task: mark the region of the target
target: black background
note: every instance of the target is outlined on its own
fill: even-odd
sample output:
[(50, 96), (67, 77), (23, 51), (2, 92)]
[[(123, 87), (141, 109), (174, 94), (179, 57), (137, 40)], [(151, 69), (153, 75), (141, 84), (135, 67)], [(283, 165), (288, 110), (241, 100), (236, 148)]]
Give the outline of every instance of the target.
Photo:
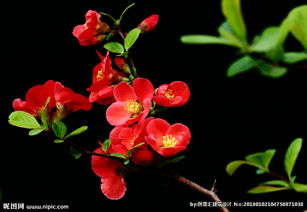
[[(216, 0), (196, 1), (197, 0), (167, 2), (149, 0), (139, 2), (124, 15), (123, 29), (127, 31), (136, 26), (142, 20), (152, 14), (160, 14), (159, 24), (153, 32), (140, 37), (132, 51), (139, 76), (150, 79), (156, 87), (163, 83), (181, 80), (189, 84), (192, 96), (189, 102), (183, 107), (170, 109), (156, 116), (168, 120), (171, 124), (179, 122), (191, 127), (192, 139), (186, 154), (187, 158), (174, 167), (180, 174), (210, 189), (215, 179), (218, 194), (223, 201), (303, 201), (307, 204), (307, 195), (288, 191), (258, 195), (246, 195), (246, 190), (266, 180), (274, 179), (269, 176), (257, 176), (253, 168), (242, 167), (232, 178), (225, 173), (225, 165), (232, 160), (243, 159), (247, 154), (273, 148), (278, 150), (270, 167), (285, 176), (283, 169), (283, 159), (286, 149), (292, 140), (298, 137), (306, 138), (307, 120), (307, 74), (306, 69), (292, 68), (287, 75), (279, 79), (271, 79), (260, 76), (256, 70), (228, 79), (225, 75), (226, 69), (231, 62), (237, 58), (236, 50), (230, 47), (214, 45), (210, 46), (192, 46), (181, 44), (179, 40), (180, 36), (186, 34), (217, 34), (216, 28), (224, 19), (220, 10), (220, 1)], [(106, 12), (118, 18), (121, 11), (133, 1), (115, 0), (107, 1), (62, 2), (44, 1), (37, 3), (25, 3), (13, 2), (1, 6), (1, 108), (0, 113), (1, 121), (1, 164), (0, 186), (3, 202), (22, 202), (26, 204), (68, 204), (71, 212), (80, 209), (91, 211), (117, 211), (122, 209), (139, 211), (156, 209), (165, 210), (173, 209), (198, 210), (190, 208), (190, 202), (209, 201), (207, 197), (171, 180), (158, 176), (135, 174), (126, 176), (127, 192), (123, 199), (116, 201), (107, 200), (100, 192), (100, 180), (91, 170), (89, 157), (75, 160), (68, 154), (68, 145), (53, 144), (51, 136), (45, 134), (29, 137), (26, 130), (15, 128), (7, 124), (7, 117), (12, 110), (11, 103), (17, 97), (24, 99), (26, 91), (35, 84), (42, 84), (49, 79), (59, 81), (76, 92), (87, 95), (86, 88), (91, 85), (91, 70), (99, 61), (95, 52), (96, 46), (81, 47), (71, 33), (74, 26), (85, 23), (84, 15), (88, 9)], [(271, 25), (278, 25), (291, 9), (306, 2), (302, 0), (269, 1), (259, 0), (257, 1), (241, 1), (250, 39), (261, 32), (264, 27)], [(105, 120), (105, 107), (95, 104), (91, 112), (80, 111), (67, 117), (66, 122), (70, 131), (82, 125), (89, 125), (89, 130), (74, 140), (92, 151), (98, 146), (96, 141), (106, 139), (112, 127)], [(307, 183), (306, 162), (307, 147), (304, 143), (294, 171), (298, 182)], [(285, 46), (289, 50), (301, 50), (301, 46), (290, 36)], [(288, 208), (284, 211), (303, 211), (303, 208)], [(281, 208), (260, 208), (268, 211), (281, 210)], [(237, 207), (230, 211), (240, 211)], [(251, 211), (246, 208), (241, 211)]]

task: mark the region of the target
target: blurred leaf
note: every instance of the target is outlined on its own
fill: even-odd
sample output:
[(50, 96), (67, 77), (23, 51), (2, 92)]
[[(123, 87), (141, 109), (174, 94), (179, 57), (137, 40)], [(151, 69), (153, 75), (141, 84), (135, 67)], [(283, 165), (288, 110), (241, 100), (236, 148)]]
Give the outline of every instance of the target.
[(229, 175), (233, 175), (236, 170), (241, 166), (245, 164), (250, 165), (247, 161), (239, 160), (235, 160), (237, 161), (233, 161), (229, 163), (228, 164), (226, 167), (226, 171)]
[(176, 156), (168, 160), (167, 159), (167, 163), (177, 163), (184, 159), (185, 158), (187, 157), (183, 155), (179, 155), (181, 156)]
[(251, 154), (247, 156), (246, 155), (246, 160), (250, 162), (254, 163), (260, 166), (260, 167), (264, 167), (265, 170), (268, 170), (268, 167), (276, 151), (277, 150), (271, 149), (269, 149), (264, 152), (260, 152)]
[(54, 139), (54, 143), (63, 143), (65, 141), (62, 139)]
[(123, 154), (119, 153), (112, 153), (108, 155), (120, 158), (126, 159), (126, 158)]
[(36, 128), (38, 129), (34, 129), (30, 130), (28, 134), (30, 135), (28, 136), (33, 136), (38, 134), (45, 130), (45, 128)]
[(299, 62), (306, 60), (307, 60), (307, 53), (305, 52), (288, 52), (284, 53), (283, 63), (284, 62), (288, 64), (291, 64)]
[(300, 192), (307, 193), (307, 185), (305, 184), (295, 183), (292, 185), (295, 191)]
[(201, 45), (204, 44), (217, 44), (228, 45), (232, 45), (232, 43), (227, 39), (221, 37), (217, 37), (208, 35), (199, 35), (196, 34), (192, 35), (186, 35), (182, 36), (180, 40), (181, 40), (182, 43), (189, 44)]
[(105, 152), (107, 152), (107, 151), (111, 144), (111, 139), (107, 139), (103, 142), (102, 146), (102, 150)]
[(266, 52), (276, 47), (277, 43), (276, 41), (277, 41), (279, 34), (279, 27), (274, 26), (270, 26), (270, 27), (265, 28), (260, 36), (259, 36), (254, 40), (252, 45), (251, 48), (253, 51), (260, 52)]
[(270, 181), (265, 182), (260, 184), (263, 185), (270, 185), (279, 186), (286, 187), (290, 187), (290, 185), (286, 182), (282, 180), (272, 180)]
[(65, 124), (63, 122), (59, 121), (57, 122), (53, 122), (52, 125), (52, 129), (54, 133), (57, 137), (62, 139), (65, 135), (67, 132), (67, 128)]
[(285, 187), (281, 187), (267, 186), (263, 186), (259, 185), (261, 186), (257, 186), (247, 191), (247, 193), (254, 194), (266, 193), (278, 191), (284, 190), (288, 190), (289, 189)]
[(124, 53), (124, 49), (123, 45), (117, 42), (109, 42), (105, 44), (104, 47), (106, 49), (111, 52), (119, 54), (123, 54)]
[(132, 152), (137, 148), (145, 144), (145, 142), (141, 142), (143, 143), (140, 143), (134, 146), (129, 150), (128, 150), (126, 154), (126, 158), (129, 158)]
[(295, 164), (297, 158), (302, 146), (302, 140), (301, 138), (297, 138), (292, 142), (288, 148), (288, 149), (285, 156), (284, 163), (285, 169), (290, 180), (292, 174), (293, 168)]
[(72, 147), (70, 147), (69, 151), (72, 156), (76, 159), (79, 159), (82, 155), (83, 154), (79, 152), (76, 148)]
[(125, 38), (124, 42), (124, 46), (127, 52), (130, 49), (138, 38), (141, 31), (140, 29), (136, 28), (133, 29), (129, 32)]
[(64, 139), (69, 138), (69, 137), (78, 135), (82, 133), (88, 129), (88, 126), (83, 126), (79, 128), (70, 133), (64, 137)]
[(291, 32), (294, 36), (304, 47), (307, 51), (307, 9), (307, 5), (301, 5), (303, 6), (299, 6), (291, 10), (287, 18), (290, 23), (289, 22)]
[(223, 22), (219, 28), (218, 27), (218, 32), (219, 32), (221, 37), (228, 40), (230, 44), (239, 48), (243, 50), (247, 48), (243, 42), (236, 36), (228, 23), (229, 22)]
[(232, 77), (238, 74), (243, 73), (249, 70), (255, 66), (256, 66), (256, 61), (251, 57), (247, 55), (240, 58), (234, 62), (230, 65), (227, 71), (227, 77)]
[(256, 171), (256, 175), (257, 173), (258, 175), (266, 173), (265, 170), (261, 169), (257, 169)]
[(274, 66), (262, 60), (258, 60), (257, 63), (257, 67), (260, 71), (263, 76), (274, 78), (278, 78), (281, 77), (286, 74), (287, 70), (287, 68), (286, 67), (278, 66)]
[(41, 125), (39, 124), (34, 116), (26, 112), (22, 111), (14, 111), (9, 115), (9, 119), (8, 121), (11, 125), (23, 128), (30, 129), (34, 129), (41, 128)]
[(246, 43), (247, 40), (246, 29), (244, 21), (241, 10), (240, 0), (222, 0), (222, 11), (227, 21), (231, 27), (235, 34), (240, 40), (242, 43)]

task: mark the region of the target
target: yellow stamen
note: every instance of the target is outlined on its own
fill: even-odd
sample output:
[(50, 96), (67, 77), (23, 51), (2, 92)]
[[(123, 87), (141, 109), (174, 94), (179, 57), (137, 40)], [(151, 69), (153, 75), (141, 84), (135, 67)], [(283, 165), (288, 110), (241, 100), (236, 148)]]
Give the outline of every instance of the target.
[(168, 98), (170, 99), (174, 98), (175, 94), (174, 96), (173, 91), (174, 90), (168, 89), (165, 91), (164, 91), (163, 95)]
[(166, 135), (162, 137), (163, 139), (162, 143), (162, 147), (167, 148), (174, 147), (178, 142), (178, 140), (174, 137), (171, 135)]
[(138, 101), (134, 100), (129, 100), (125, 102), (125, 104), (124, 109), (129, 112), (133, 114), (139, 114), (143, 109), (142, 103), (141, 105)]
[(102, 80), (104, 78), (103, 73), (102, 69), (101, 71), (100, 69), (97, 73), (96, 77), (98, 80)]

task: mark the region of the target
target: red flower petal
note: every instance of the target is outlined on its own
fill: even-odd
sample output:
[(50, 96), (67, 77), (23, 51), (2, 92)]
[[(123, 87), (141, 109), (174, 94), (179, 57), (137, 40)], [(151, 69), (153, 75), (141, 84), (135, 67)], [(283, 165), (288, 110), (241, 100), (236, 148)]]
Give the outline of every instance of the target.
[(113, 177), (101, 178), (101, 190), (104, 195), (108, 198), (112, 200), (116, 200), (120, 199), (124, 196), (127, 189), (126, 188), (126, 184), (123, 178), (124, 177), (114, 176)]
[(151, 138), (158, 142), (158, 145), (160, 145), (162, 141), (162, 137), (166, 134), (168, 129), (170, 126), (170, 124), (166, 121), (162, 119), (158, 118), (149, 122), (147, 126), (147, 134), (150, 136), (154, 136)]
[(178, 140), (178, 146), (187, 146), (189, 143), (191, 138), (191, 134), (189, 128), (184, 125), (180, 123), (177, 123), (173, 125), (168, 129), (166, 134), (170, 134)]
[(142, 30), (142, 32), (148, 32), (153, 30), (157, 24), (158, 23), (159, 15), (155, 14), (152, 15), (142, 21), (138, 26), (138, 28)]
[(126, 82), (120, 82), (114, 89), (114, 96), (117, 102), (118, 101), (125, 102), (131, 100), (136, 100), (137, 98), (136, 94), (132, 86), (131, 86)]
[(154, 93), (154, 87), (151, 82), (147, 79), (143, 78), (138, 78), (133, 81), (133, 88), (135, 92), (136, 96), (137, 94), (137, 99), (141, 102), (145, 101), (146, 100), (152, 100)]
[(110, 124), (114, 126), (118, 126), (123, 125), (127, 123), (131, 116), (131, 113), (125, 110), (124, 107), (125, 104), (122, 102), (113, 102), (108, 108), (106, 112), (106, 116), (107, 120)]

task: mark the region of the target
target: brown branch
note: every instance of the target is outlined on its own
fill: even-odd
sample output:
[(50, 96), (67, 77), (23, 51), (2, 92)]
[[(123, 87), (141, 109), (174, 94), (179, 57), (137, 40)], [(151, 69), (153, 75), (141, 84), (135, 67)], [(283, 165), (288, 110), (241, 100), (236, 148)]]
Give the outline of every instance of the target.
[[(215, 202), (221, 202), (220, 198), (217, 195), (214, 191), (213, 189), (209, 190), (197, 184), (190, 180), (183, 177), (184, 176), (176, 175), (176, 174), (172, 176), (179, 182), (188, 186), (194, 190), (195, 190), (207, 196), (212, 200)], [(229, 212), (229, 210), (225, 207), (221, 206), (219, 207), (220, 211), (225, 212)]]

